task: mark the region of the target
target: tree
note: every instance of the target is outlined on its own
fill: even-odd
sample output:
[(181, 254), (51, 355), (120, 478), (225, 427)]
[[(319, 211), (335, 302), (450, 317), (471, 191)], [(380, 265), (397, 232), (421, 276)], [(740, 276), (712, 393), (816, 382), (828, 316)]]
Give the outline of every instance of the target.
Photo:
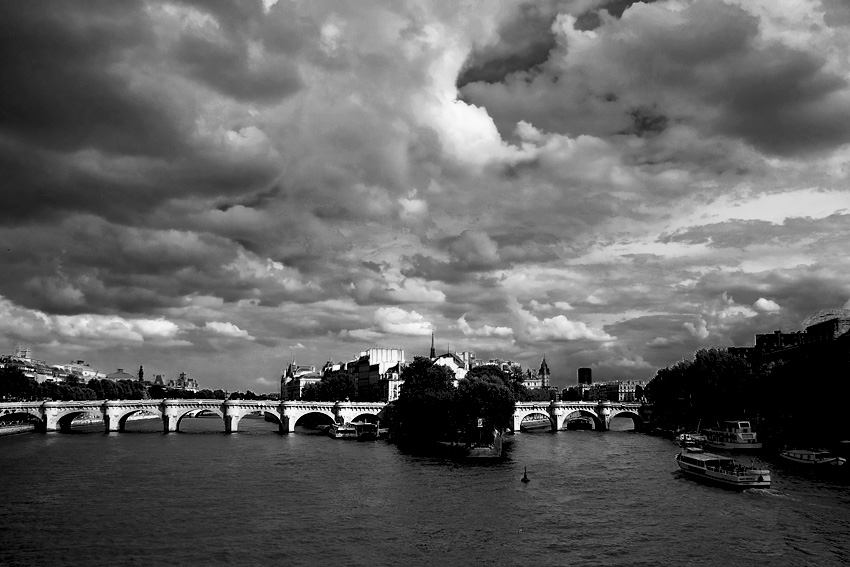
[(159, 384), (154, 384), (148, 388), (148, 394), (151, 399), (161, 399), (166, 397), (165, 392), (165, 387)]
[(354, 399), (355, 395), (355, 386), (353, 376), (347, 371), (338, 371), (330, 374), (319, 382), (319, 388), (321, 397), (319, 401), (342, 401)]
[[(466, 439), (475, 438), (482, 432), (490, 436), (493, 430), (501, 431), (510, 428), (515, 407), (515, 399), (512, 391), (500, 378), (491, 376), (478, 377), (474, 376), (460, 382), (458, 386), (455, 421), (465, 433)], [(478, 424), (481, 419), (481, 428)]]
[(404, 381), (399, 398), (394, 405), (389, 426), (394, 437), (405, 443), (422, 444), (437, 441), (441, 439), (456, 437), (456, 425), (453, 413), (455, 404), (456, 390), (453, 385), (454, 376), (450, 369), (440, 365), (435, 365), (426, 357), (415, 357), (412, 363), (403, 369), (401, 377)]
[(724, 349), (709, 348), (697, 350), (693, 360), (682, 360), (672, 366), (658, 370), (643, 392), (653, 405), (653, 420), (657, 420), (661, 426), (695, 428), (699, 422), (710, 423), (719, 420), (747, 417), (757, 409), (757, 379), (745, 359), (731, 354)]
[(39, 386), (37, 382), (34, 378), (26, 376), (20, 368), (14, 367), (5, 367), (0, 370), (0, 399), (15, 401), (30, 401), (35, 399), (39, 394)]

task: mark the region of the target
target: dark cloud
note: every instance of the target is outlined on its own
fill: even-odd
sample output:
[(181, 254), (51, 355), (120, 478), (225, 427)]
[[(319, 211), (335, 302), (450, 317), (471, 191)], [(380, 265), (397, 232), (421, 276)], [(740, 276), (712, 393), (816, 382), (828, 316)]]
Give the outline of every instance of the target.
[[(513, 73), (531, 71), (546, 62), (557, 44), (556, 37), (551, 28), (556, 16), (573, 12), (575, 5), (567, 0), (548, 0), (544, 2), (524, 3), (518, 6), (516, 13), (505, 21), (498, 31), (498, 41), (473, 50), (457, 80), (457, 86), (461, 89), (468, 84), (476, 82), (491, 83), (500, 82)], [(591, 30), (601, 26), (600, 12), (605, 11), (616, 18), (621, 17), (624, 11), (638, 0), (603, 0), (584, 12), (576, 13), (576, 29)], [(647, 4), (655, 0), (642, 0)]]
[(809, 153), (832, 148), (850, 142), (850, 122), (846, 118), (850, 113), (850, 90), (846, 79), (826, 70), (825, 59), (817, 55), (793, 50), (777, 46), (754, 57), (728, 75), (725, 81), (707, 92), (707, 99), (725, 110), (717, 125), (724, 134), (739, 136), (767, 152), (788, 155)]
[(175, 58), (186, 70), (189, 76), (241, 101), (275, 102), (299, 90), (303, 86), (297, 67), (285, 58), (281, 57), (269, 63), (256, 64), (250, 61), (250, 45), (242, 38), (223, 38), (211, 39), (198, 35), (184, 34), (175, 50)]
[(821, 0), (824, 10), (824, 23), (831, 27), (846, 27), (850, 26), (850, 6), (843, 0)]
[(438, 342), (535, 365), (544, 349), (551, 367), (572, 383), (576, 366), (591, 366), (606, 378), (651, 377), (653, 365), (665, 365), (704, 346), (745, 342), (755, 332), (791, 326), (821, 306), (841, 306), (850, 296), (844, 250), (849, 230), (843, 195), (847, 172), (839, 149), (846, 138), (844, 10), (833, 1), (804, 11), (802, 23), (788, 19), (785, 6), (685, 0), (676, 4), (605, 0), (525, 2), (521, 4), (280, 2), (199, 0), (167, 3), (21, 3), (0, 5), (0, 191), (5, 201), (0, 213), (0, 340), (34, 342), (48, 359), (61, 360), (85, 349), (110, 368), (130, 355), (202, 375), (204, 386), (239, 388), (233, 376), (278, 377), (288, 359), (281, 351), (297, 347), (301, 363), (345, 360), (375, 340), (419, 354), (427, 353), (428, 337), (393, 335), (387, 329), (439, 329)]
[(188, 118), (170, 100), (166, 93), (150, 89), (138, 90), (129, 77), (115, 70), (122, 64), (121, 54), (151, 45), (154, 40), (147, 17), (140, 3), (88, 2), (65, 2), (53, 5), (4, 4), (0, 9), (0, 96), (4, 102), (0, 111), (0, 131), (23, 139), (38, 146), (64, 151), (94, 147), (103, 152), (157, 156), (172, 155), (184, 146)]
[(459, 76), (457, 82), (459, 89), (471, 82), (484, 82), (489, 83), (502, 81), (506, 76), (517, 71), (527, 71), (545, 62), (549, 58), (549, 53), (556, 45), (555, 37), (551, 30), (551, 25), (557, 13), (558, 1), (544, 3), (527, 3), (519, 6), (515, 17), (508, 19), (500, 29), (498, 41), (493, 45), (472, 52), (465, 65), (465, 69)]

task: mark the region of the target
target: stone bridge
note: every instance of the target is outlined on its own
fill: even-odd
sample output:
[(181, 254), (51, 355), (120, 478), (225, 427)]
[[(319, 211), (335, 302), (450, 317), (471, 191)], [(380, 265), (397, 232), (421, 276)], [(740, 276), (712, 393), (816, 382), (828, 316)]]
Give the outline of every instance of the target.
[(596, 401), (581, 402), (577, 401), (573, 402), (561, 401), (563, 402), (517, 402), (515, 408), (513, 419), (513, 431), (519, 433), (523, 420), (536, 417), (549, 419), (552, 431), (557, 431), (565, 428), (565, 423), (570, 416), (578, 415), (592, 419), (596, 430), (607, 431), (610, 426), (610, 421), (613, 417), (620, 416), (631, 417), (637, 425), (643, 423), (643, 418), (640, 413), (641, 403), (630, 402)]
[(299, 419), (308, 414), (317, 413), (328, 416), (331, 422), (336, 420), (351, 421), (365, 415), (376, 417), (384, 407), (385, 403), (329, 402), (290, 402), (247, 400), (164, 399), (160, 400), (124, 400), (13, 402), (0, 403), (0, 417), (11, 415), (29, 415), (36, 419), (41, 431), (69, 431), (74, 418), (90, 415), (103, 420), (105, 432), (123, 431), (129, 417), (136, 415), (150, 415), (161, 419), (164, 433), (179, 431), (180, 421), (185, 417), (194, 417), (202, 413), (218, 415), (222, 419), (224, 432), (237, 433), (240, 420), (250, 414), (269, 416), (279, 424), (280, 433), (288, 433), (293, 431)]
[(376, 419), (387, 404), (380, 402), (320, 402), (286, 401), (281, 404), (283, 416), (280, 432), (287, 433), (293, 432), (299, 419), (309, 414), (319, 413), (329, 417), (332, 422), (340, 421), (345, 422), (352, 422), (361, 417), (368, 416)]
[[(240, 420), (250, 414), (269, 416), (278, 423), (281, 434), (293, 432), (298, 421), (309, 414), (319, 414), (327, 416), (329, 422), (340, 421), (349, 422), (366, 417), (376, 419), (387, 404), (379, 402), (329, 402), (237, 400), (163, 399), (159, 400), (127, 400), (16, 402), (0, 402), (0, 416), (26, 414), (37, 419), (41, 431), (68, 431), (75, 417), (91, 415), (103, 420), (105, 432), (123, 431), (129, 417), (136, 415), (150, 415), (161, 419), (164, 433), (179, 431), (180, 421), (186, 417), (193, 417), (202, 413), (218, 415), (222, 420), (224, 432), (237, 433)], [(536, 418), (549, 419), (552, 431), (564, 430), (566, 419), (575, 414), (591, 418), (597, 430), (608, 431), (611, 418), (620, 415), (631, 417), (638, 425), (643, 422), (640, 403), (599, 401), (595, 402), (517, 402), (513, 417), (513, 431), (519, 432), (523, 420)]]

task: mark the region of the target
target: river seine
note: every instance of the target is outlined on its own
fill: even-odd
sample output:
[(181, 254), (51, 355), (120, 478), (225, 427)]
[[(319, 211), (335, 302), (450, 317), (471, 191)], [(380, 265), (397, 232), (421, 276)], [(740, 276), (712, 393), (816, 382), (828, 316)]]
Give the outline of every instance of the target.
[[(753, 459), (773, 469), (773, 488), (735, 492), (698, 484), (681, 476), (673, 459), (678, 450), (672, 441), (627, 431), (596, 432), (522, 433), (510, 438), (507, 460), (496, 464), (468, 463), (406, 455), (388, 443), (347, 441), (306, 433), (278, 435), (275, 424), (244, 418), (238, 434), (225, 435), (218, 420), (199, 418), (182, 421), (180, 433), (163, 435), (158, 421), (131, 422), (124, 433), (104, 434), (99, 426), (66, 433), (24, 434), (0, 438), (0, 566), (226, 565), (409, 566), (419, 565), (568, 566), (733, 566), (850, 565), (850, 481), (846, 470), (836, 476), (797, 471), (772, 460)], [(632, 427), (630, 420), (614, 420), (616, 428)], [(526, 467), (530, 483), (519, 482)]]

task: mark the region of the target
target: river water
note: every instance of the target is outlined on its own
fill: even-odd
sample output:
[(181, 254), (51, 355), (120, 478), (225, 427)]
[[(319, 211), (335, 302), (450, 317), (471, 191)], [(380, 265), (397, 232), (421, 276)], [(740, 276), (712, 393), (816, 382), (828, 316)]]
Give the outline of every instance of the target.
[[(773, 460), (753, 459), (773, 469), (773, 488), (735, 492), (698, 484), (679, 475), (673, 457), (678, 452), (674, 442), (629, 431), (524, 433), (510, 437), (507, 460), (496, 464), (470, 463), (406, 455), (387, 442), (356, 442), (303, 433), (280, 436), (274, 424), (245, 418), (238, 434), (223, 435), (220, 420), (183, 419), (180, 433), (162, 435), (159, 421), (130, 422), (128, 432), (105, 434), (96, 426), (68, 433), (24, 434), (0, 438), (0, 565), (52, 566), (179, 565), (383, 566), (454, 565), (530, 566), (685, 565), (737, 566), (850, 565), (850, 474), (824, 476), (792, 470)], [(616, 429), (630, 428), (632, 422), (614, 420)], [(519, 482), (526, 467), (531, 483)]]

